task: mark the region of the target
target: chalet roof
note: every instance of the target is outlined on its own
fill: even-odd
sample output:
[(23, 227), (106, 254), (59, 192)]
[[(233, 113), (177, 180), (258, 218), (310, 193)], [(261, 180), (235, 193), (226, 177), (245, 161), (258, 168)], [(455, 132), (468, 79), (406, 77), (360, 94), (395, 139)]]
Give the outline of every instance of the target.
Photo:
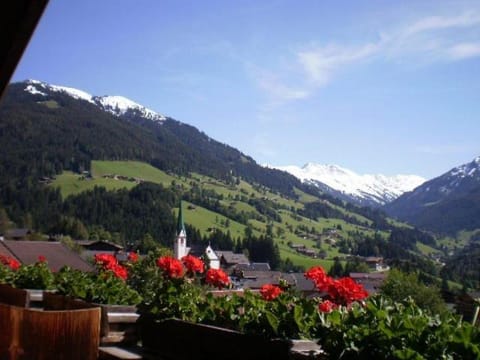
[(15, 258), (15, 255), (5, 246), (4, 241), (0, 241), (0, 255), (2, 255)]
[(388, 274), (384, 273), (350, 273), (349, 276), (358, 283), (362, 284), (366, 291), (371, 295), (377, 293), (380, 286), (381, 286), (387, 275)]
[(68, 248), (60, 242), (40, 241), (26, 241), (4, 240), (2, 244), (23, 264), (32, 264), (38, 261), (38, 257), (41, 255), (47, 259), (50, 269), (55, 271), (58, 270), (64, 266), (69, 266), (72, 268), (84, 271), (93, 271), (93, 267), (83, 259), (79, 255)]
[(216, 251), (216, 252), (220, 259), (223, 259), (227, 265), (242, 264), (249, 264), (249, 261), (247, 257), (242, 253), (234, 253), (231, 251)]
[(383, 272), (363, 273), (361, 273), (353, 272), (349, 274), (350, 277), (355, 280), (366, 279), (374, 279), (383, 280), (386, 278), (387, 274), (388, 273)]
[(271, 284), (278, 285), (280, 282), (281, 276), (281, 272), (271, 271), (258, 271), (254, 272), (249, 272), (245, 278), (241, 282), (243, 288), (254, 289), (258, 289), (267, 284)]
[(120, 245), (106, 240), (77, 240), (76, 243), (81, 246), (86, 248), (95, 246), (96, 245), (105, 245), (109, 246), (118, 250), (122, 250), (123, 246)]
[(15, 229), (10, 229), (5, 232), (4, 237), (8, 239), (20, 239), (24, 238), (28, 235), (31, 234), (31, 230), (26, 228), (17, 228)]
[(260, 289), (262, 286), (267, 284), (280, 285), (281, 281), (286, 281), (287, 284), (291, 286), (295, 286), (295, 279), (291, 274), (283, 273), (276, 271), (255, 271), (247, 273), (245, 278), (240, 281), (241, 286), (246, 289)]
[(270, 278), (276, 278), (280, 279), (282, 273), (278, 271), (258, 271), (246, 270), (242, 272), (242, 277), (247, 279)]
[(235, 266), (235, 270), (242, 271), (270, 271), (271, 269), (269, 263), (255, 263), (245, 264), (241, 263), (236, 265)]
[(289, 274), (295, 279), (295, 288), (300, 291), (305, 292), (312, 292), (316, 291), (315, 285), (314, 284), (312, 280), (305, 278), (304, 273), (293, 273)]

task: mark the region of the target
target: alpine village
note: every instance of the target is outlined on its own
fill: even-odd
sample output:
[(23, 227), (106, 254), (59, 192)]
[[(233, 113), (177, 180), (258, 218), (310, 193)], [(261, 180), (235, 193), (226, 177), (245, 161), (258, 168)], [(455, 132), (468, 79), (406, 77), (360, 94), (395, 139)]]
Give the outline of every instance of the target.
[[(155, 112), (122, 96), (95, 96), (78, 89), (32, 80), (11, 83), (2, 75), (4, 89), (0, 104), (0, 359), (432, 359), (480, 359), (480, 157), (467, 160), (448, 172), (392, 195), (386, 188), (374, 194), (350, 194), (307, 175), (301, 177), (293, 171), (259, 165), (251, 156), (209, 137), (199, 129)], [(20, 58), (21, 49), (2, 59), (2, 71)], [(42, 12), (20, 16), (20, 20), (31, 25)], [(12, 32), (23, 34), (25, 47), (30, 32), (19, 27)]]

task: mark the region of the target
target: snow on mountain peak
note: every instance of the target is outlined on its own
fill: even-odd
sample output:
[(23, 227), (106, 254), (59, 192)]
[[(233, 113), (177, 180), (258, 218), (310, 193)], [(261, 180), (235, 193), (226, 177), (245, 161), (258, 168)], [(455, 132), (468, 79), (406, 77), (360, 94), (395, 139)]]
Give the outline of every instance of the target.
[(276, 168), (290, 173), (304, 182), (311, 182), (315, 184), (321, 183), (336, 191), (354, 198), (368, 200), (378, 204), (384, 204), (391, 201), (399, 196), (406, 191), (410, 191), (425, 182), (424, 178), (414, 175), (398, 175), (389, 177), (381, 174), (370, 174), (360, 175), (348, 169), (343, 168), (337, 165), (326, 165), (311, 163), (307, 163), (303, 167), (291, 166), (280, 166)]
[(166, 117), (131, 100), (122, 96), (94, 96), (84, 91), (74, 88), (49, 84), (41, 81), (31, 79), (26, 81), (27, 86), (24, 90), (34, 95), (38, 95), (47, 96), (46, 91), (62, 92), (76, 99), (79, 99), (87, 101), (100, 107), (104, 110), (117, 116), (125, 115), (127, 112), (132, 111), (139, 113), (144, 118), (154, 121), (162, 121), (166, 119)]
[(461, 179), (468, 177), (478, 176), (478, 174), (474, 174), (478, 171), (480, 172), (480, 156), (468, 163), (458, 166), (449, 171), (447, 174), (450, 177), (454, 180), (451, 186), (458, 186)]
[(68, 87), (49, 84), (37, 80), (33, 80), (29, 79), (31, 80), (27, 80), (27, 84), (30, 84), (24, 90), (33, 94), (38, 94), (46, 97), (45, 90), (50, 90), (56, 92), (63, 92), (72, 97), (76, 99), (80, 99), (85, 100), (93, 104), (92, 96), (86, 92), (74, 88)]
[(166, 119), (163, 115), (157, 113), (152, 110), (145, 107), (129, 99), (122, 96), (103, 96), (99, 97), (94, 97), (94, 99), (97, 103), (101, 105), (103, 109), (115, 115), (120, 116), (125, 114), (129, 111), (138, 111), (144, 117), (151, 120), (158, 121), (162, 121)]

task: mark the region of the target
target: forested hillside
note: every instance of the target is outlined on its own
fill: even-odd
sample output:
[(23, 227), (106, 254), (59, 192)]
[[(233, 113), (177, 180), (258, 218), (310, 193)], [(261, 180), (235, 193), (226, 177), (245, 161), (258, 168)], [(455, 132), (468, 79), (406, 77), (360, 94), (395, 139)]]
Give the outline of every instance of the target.
[[(284, 266), (311, 265), (323, 260), (326, 267), (333, 263), (333, 257), (352, 255), (377, 255), (395, 259), (402, 264), (413, 263), (431, 272), (435, 272), (417, 252), (417, 242), (434, 246), (434, 240), (394, 224), (380, 211), (347, 204), (322, 193), (284, 172), (259, 166), (254, 160), (230, 146), (217, 142), (195, 128), (169, 118), (156, 123), (132, 111), (118, 117), (85, 100), (75, 98), (61, 91), (33, 94), (25, 91), (25, 82), (11, 85), (0, 109), (0, 141), (3, 147), (3, 155), (0, 161), (0, 205), (9, 221), (17, 226), (30, 227), (47, 234), (67, 234), (77, 238), (107, 238), (146, 250), (156, 242), (169, 246), (174, 235), (174, 211), (181, 199), (186, 200), (190, 211), (189, 235), (192, 243), (214, 241), (219, 248), (248, 251), (252, 259), (279, 265), (281, 256)], [(162, 174), (136, 180), (129, 162), (111, 168), (111, 173), (95, 174), (92, 164), (95, 159), (100, 167), (100, 160), (138, 160), (152, 165)], [(94, 187), (99, 182), (107, 188)], [(81, 190), (68, 192), (67, 188)]]

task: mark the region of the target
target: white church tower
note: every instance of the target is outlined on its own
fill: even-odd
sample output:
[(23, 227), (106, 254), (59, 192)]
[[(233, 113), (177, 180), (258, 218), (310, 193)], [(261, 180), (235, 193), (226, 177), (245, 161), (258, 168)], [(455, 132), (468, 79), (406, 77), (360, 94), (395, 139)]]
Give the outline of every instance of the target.
[(182, 202), (180, 200), (179, 212), (178, 216), (177, 229), (177, 236), (175, 240), (174, 247), (174, 252), (175, 258), (180, 260), (182, 257), (186, 256), (188, 252), (187, 243), (187, 239), (186, 232), (183, 220)]

